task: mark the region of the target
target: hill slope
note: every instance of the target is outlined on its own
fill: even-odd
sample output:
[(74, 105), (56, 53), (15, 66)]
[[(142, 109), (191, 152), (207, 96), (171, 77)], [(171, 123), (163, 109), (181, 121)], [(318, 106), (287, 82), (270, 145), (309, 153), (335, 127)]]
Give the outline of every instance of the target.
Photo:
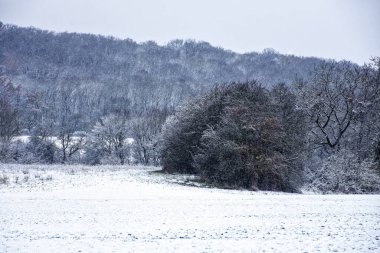
[[(322, 59), (299, 57), (279, 54), (272, 50), (267, 50), (262, 53), (255, 53), (239, 54), (214, 47), (205, 42), (185, 41), (179, 40), (173, 41), (164, 46), (160, 46), (153, 42), (139, 44), (129, 39), (123, 40), (96, 35), (72, 33), (55, 33), (32, 28), (23, 28), (11, 25), (2, 25), (0, 32), (0, 64), (4, 66), (7, 74), (14, 82), (30, 88), (40, 88), (68, 84), (78, 87), (84, 86), (98, 92), (108, 93), (121, 92), (131, 100), (138, 103), (139, 97), (148, 95), (153, 96), (155, 101), (169, 98), (170, 102), (175, 105), (185, 97), (201, 92), (216, 83), (256, 79), (268, 86), (278, 82), (291, 82), (295, 77), (306, 78), (308, 74)], [(160, 97), (154, 97), (158, 92)]]

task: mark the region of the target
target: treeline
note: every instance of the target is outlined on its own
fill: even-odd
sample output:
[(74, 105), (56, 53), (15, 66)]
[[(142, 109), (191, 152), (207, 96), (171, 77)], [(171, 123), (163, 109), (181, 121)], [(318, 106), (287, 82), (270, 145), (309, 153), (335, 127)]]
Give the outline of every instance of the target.
[(68, 163), (107, 164), (112, 163), (120, 164), (129, 163), (152, 164), (159, 165), (157, 142), (163, 123), (168, 116), (173, 113), (173, 109), (166, 107), (160, 107), (148, 106), (137, 109), (132, 113), (126, 102), (124, 110), (110, 110), (106, 116), (99, 116), (98, 120), (87, 130), (85, 126), (87, 115), (78, 112), (81, 103), (85, 103), (79, 94), (69, 87), (61, 87), (50, 92), (41, 93), (31, 92), (13, 84), (11, 80), (0, 74), (0, 162), (25, 163)]
[[(15, 163), (64, 163), (115, 164), (136, 163), (148, 165), (162, 165), (166, 172), (198, 174), (206, 183), (224, 187), (287, 191), (296, 192), (302, 187), (308, 190), (327, 192), (374, 192), (380, 189), (380, 58), (374, 58), (372, 63), (359, 67), (346, 62), (329, 61), (318, 66), (308, 80), (296, 79), (290, 86), (280, 82), (269, 89), (256, 81), (233, 83), (215, 86), (203, 95), (191, 100), (176, 108), (143, 107), (138, 110), (139, 114), (127, 110), (111, 111), (106, 116), (102, 116), (86, 131), (80, 131), (84, 115), (78, 113), (77, 107), (81, 100), (70, 87), (62, 87), (49, 93), (35, 93), (15, 85), (4, 75), (0, 75), (0, 161)], [(28, 141), (21, 139), (21, 135), (29, 135)]]
[[(7, 132), (0, 135), (3, 140), (1, 161), (14, 162), (89, 162), (93, 163), (122, 162), (130, 162), (122, 152), (134, 153), (133, 161), (148, 164), (158, 164), (157, 136), (167, 116), (174, 112), (174, 108), (190, 97), (202, 94), (215, 84), (255, 79), (259, 80), (268, 87), (279, 81), (289, 81), (297, 77), (307, 78), (315, 65), (321, 63), (322, 59), (285, 56), (268, 49), (261, 53), (238, 54), (214, 47), (205, 42), (185, 41), (179, 40), (173, 41), (164, 46), (160, 46), (153, 42), (148, 42), (139, 44), (129, 39), (125, 40), (88, 34), (66, 33), (55, 33), (32, 28), (24, 28), (0, 23), (0, 66), (1, 86), (3, 103), (8, 105), (2, 107), (2, 128)], [(112, 144), (106, 143), (104, 148), (97, 147), (96, 152), (84, 146), (84, 139), (88, 144), (95, 138), (90, 133), (98, 131), (100, 127), (119, 118), (128, 130), (124, 130), (119, 139), (134, 138), (134, 145), (139, 145), (133, 152), (129, 151), (132, 145), (125, 145), (128, 141), (112, 140)], [(26, 148), (15, 136), (31, 136), (31, 140)], [(88, 159), (82, 154), (91, 155)]]
[[(47, 97), (56, 97), (60, 99), (61, 93), (70, 94), (70, 99), (75, 104), (73, 109), (79, 117), (77, 131), (89, 131), (100, 117), (105, 117), (110, 114), (129, 114), (129, 118), (136, 118), (147, 108), (157, 108), (161, 110), (171, 110), (188, 98), (202, 94), (215, 84), (236, 81), (257, 80), (268, 87), (279, 82), (289, 83), (296, 78), (308, 78), (314, 67), (324, 61), (318, 58), (283, 55), (268, 49), (261, 53), (239, 54), (214, 47), (205, 42), (175, 40), (162, 47), (151, 41), (139, 44), (129, 39), (124, 40), (96, 35), (72, 33), (55, 33), (32, 28), (24, 28), (0, 24), (0, 63), (6, 76), (16, 85), (20, 85), (33, 96)], [(48, 105), (44, 109), (51, 115), (56, 114), (57, 106)], [(21, 128), (31, 130), (32, 126), (21, 119)]]
[(329, 192), (371, 192), (380, 190), (380, 58), (373, 59), (373, 64), (358, 68), (346, 62), (326, 62), (317, 69), (309, 80), (296, 80), (292, 87), (280, 84), (268, 89), (255, 82), (235, 83), (225, 86), (218, 86), (202, 96), (179, 108), (174, 115), (169, 118), (164, 126), (162, 148), (162, 165), (164, 170), (168, 172), (191, 173), (200, 175), (203, 180), (214, 185), (225, 187), (287, 191), (295, 192), (303, 185), (308, 189)]

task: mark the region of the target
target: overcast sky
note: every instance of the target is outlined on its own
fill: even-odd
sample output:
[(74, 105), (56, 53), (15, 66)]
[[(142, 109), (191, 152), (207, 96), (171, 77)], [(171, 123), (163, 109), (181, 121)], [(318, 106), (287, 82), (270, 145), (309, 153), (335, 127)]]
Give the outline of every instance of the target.
[(174, 39), (193, 39), (207, 41), (213, 45), (239, 52), (261, 51), (265, 48), (273, 48), (279, 52), (305, 56), (314, 56), (338, 59), (347, 59), (361, 64), (368, 61), (371, 56), (380, 56), (380, 0), (246, 0), (85, 0), (0, 0), (0, 20), (5, 23), (28, 26), (57, 31), (82, 32), (109, 35), (121, 38), (130, 38), (139, 42), (153, 40), (162, 45)]

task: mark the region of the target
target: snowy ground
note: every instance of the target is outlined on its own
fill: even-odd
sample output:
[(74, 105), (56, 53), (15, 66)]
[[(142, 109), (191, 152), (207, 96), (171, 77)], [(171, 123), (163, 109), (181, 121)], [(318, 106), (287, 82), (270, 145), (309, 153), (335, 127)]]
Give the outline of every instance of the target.
[(306, 195), (212, 189), (181, 185), (177, 182), (186, 182), (187, 176), (171, 176), (151, 172), (154, 168), (128, 167), (41, 166), (0, 165), (0, 252), (329, 252), (380, 252), (380, 195)]

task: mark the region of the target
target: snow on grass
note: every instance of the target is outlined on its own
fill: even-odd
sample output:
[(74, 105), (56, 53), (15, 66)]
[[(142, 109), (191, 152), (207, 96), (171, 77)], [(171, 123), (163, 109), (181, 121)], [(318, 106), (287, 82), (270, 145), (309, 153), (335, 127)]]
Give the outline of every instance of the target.
[(152, 172), (159, 168), (152, 167), (104, 166), (92, 167), (76, 165), (0, 165), (0, 175), (8, 178), (6, 183), (0, 185), (0, 252), (265, 252), (380, 252), (380, 195), (309, 195), (263, 192), (255, 192), (196, 187), (181, 185), (192, 176), (182, 175), (168, 175)]

